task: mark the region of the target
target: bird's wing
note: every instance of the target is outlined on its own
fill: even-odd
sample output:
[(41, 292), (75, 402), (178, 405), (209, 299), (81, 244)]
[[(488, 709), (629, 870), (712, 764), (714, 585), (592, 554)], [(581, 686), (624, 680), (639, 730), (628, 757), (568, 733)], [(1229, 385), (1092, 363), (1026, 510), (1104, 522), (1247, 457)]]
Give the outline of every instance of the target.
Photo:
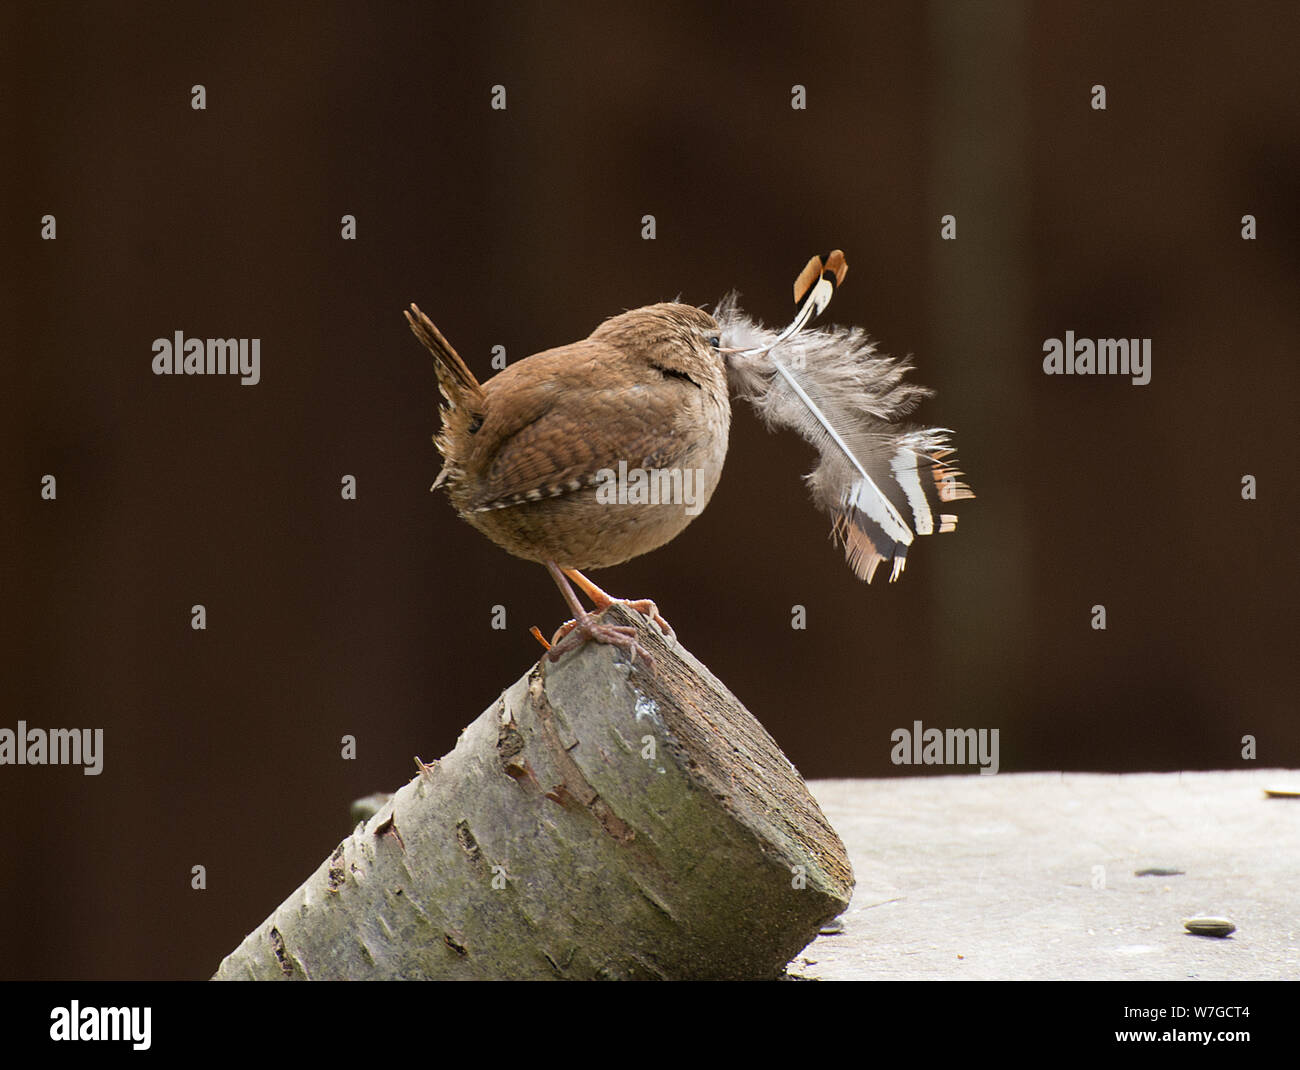
[(486, 400), (483, 424), (474, 437), (476, 454), (468, 466), (483, 472), (481, 490), (468, 505), (475, 511), (502, 508), (525, 502), (579, 492), (599, 481), (602, 470), (617, 472), (621, 460), (630, 468), (669, 467), (680, 452), (671, 431), (689, 393), (699, 389), (690, 383), (647, 382), (631, 368), (622, 369), (607, 346), (587, 341), (534, 355), (508, 367), (484, 385)]

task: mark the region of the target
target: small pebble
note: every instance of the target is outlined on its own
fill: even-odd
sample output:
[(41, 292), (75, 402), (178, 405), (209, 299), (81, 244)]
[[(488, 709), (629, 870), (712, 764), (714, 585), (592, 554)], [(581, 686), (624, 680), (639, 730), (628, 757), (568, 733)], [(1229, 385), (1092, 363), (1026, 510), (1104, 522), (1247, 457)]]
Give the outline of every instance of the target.
[(819, 935), (836, 935), (844, 932), (844, 926), (842, 918), (836, 918), (821, 926), (819, 930)]
[(1192, 934), (1217, 937), (1226, 937), (1236, 931), (1236, 926), (1229, 919), (1220, 917), (1194, 917), (1184, 921), (1185, 928)]
[(1172, 868), (1154, 867), (1144, 869), (1135, 871), (1135, 876), (1141, 877), (1146, 876), (1166, 876), (1185, 875), (1184, 871)]

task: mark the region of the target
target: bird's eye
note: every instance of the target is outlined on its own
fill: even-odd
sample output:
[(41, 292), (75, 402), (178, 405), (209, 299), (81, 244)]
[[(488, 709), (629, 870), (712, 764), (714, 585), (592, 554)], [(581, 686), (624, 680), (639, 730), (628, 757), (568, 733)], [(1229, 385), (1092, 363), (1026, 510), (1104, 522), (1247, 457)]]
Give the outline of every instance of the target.
[(721, 339), (719, 335), (716, 334), (709, 337), (708, 340), (709, 344), (715, 349), (720, 348), (721, 343)]

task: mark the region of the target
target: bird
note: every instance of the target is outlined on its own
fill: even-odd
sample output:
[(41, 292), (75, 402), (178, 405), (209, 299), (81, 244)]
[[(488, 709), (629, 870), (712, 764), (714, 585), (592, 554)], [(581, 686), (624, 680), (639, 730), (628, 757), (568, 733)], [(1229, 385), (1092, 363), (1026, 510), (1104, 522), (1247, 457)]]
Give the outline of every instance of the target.
[[(466, 521), (510, 554), (546, 566), (574, 615), (552, 641), (547, 655), (553, 660), (588, 639), (620, 646), (632, 656), (651, 661), (632, 628), (603, 623), (597, 616), (617, 600), (650, 617), (668, 635), (672, 631), (652, 601), (615, 599), (586, 578), (581, 570), (609, 567), (660, 547), (680, 533), (708, 503), (720, 478), (727, 450), (731, 410), (719, 326), (710, 314), (686, 303), (665, 302), (631, 310), (603, 321), (586, 339), (528, 356), (481, 384), (435, 325), (413, 304), (406, 315), (414, 333), (434, 356), (439, 386), (446, 403), (436, 444), (445, 462), (432, 488), (445, 487), (455, 510)], [(669, 494), (627, 494), (628, 473), (645, 473), (644, 485), (665, 478)], [(580, 604), (570, 582), (577, 583), (597, 607), (590, 613)], [(622, 502), (616, 484), (624, 472)]]
[[(616, 599), (582, 573), (619, 564), (664, 546), (704, 510), (719, 483), (727, 454), (733, 394), (750, 402), (769, 427), (793, 429), (819, 450), (819, 464), (806, 478), (816, 504), (833, 518), (832, 537), (843, 543), (849, 565), (867, 583), (881, 562), (891, 561), (891, 581), (900, 576), (914, 536), (954, 530), (956, 515), (938, 511), (940, 504), (974, 496), (953, 464), (947, 429), (906, 426), (899, 419), (931, 392), (906, 380), (910, 361), (881, 356), (861, 328), (805, 328), (823, 311), (848, 271), (844, 254), (813, 256), (794, 281), (795, 317), (782, 331), (770, 330), (744, 314), (733, 292), (710, 311), (678, 301), (652, 304), (606, 318), (584, 339), (524, 357), (481, 383), (434, 323), (413, 303), (403, 312), (412, 332), (432, 355), (443, 404), (435, 443), (444, 463), (430, 490), (445, 489), (458, 515), (509, 554), (546, 566), (573, 615), (546, 645), (552, 662), (588, 640), (613, 645), (653, 665), (634, 628), (605, 623), (600, 614), (617, 602), (645, 615), (669, 638), (674, 633), (651, 599)], [(594, 611), (580, 604), (573, 583), (593, 602)]]

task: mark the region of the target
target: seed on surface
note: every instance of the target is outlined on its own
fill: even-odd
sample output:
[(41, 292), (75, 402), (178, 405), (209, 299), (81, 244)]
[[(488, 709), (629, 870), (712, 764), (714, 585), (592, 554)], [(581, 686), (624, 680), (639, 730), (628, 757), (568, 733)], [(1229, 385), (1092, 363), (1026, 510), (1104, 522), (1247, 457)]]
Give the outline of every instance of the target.
[(1184, 925), (1188, 932), (1192, 934), (1219, 937), (1225, 937), (1236, 931), (1236, 926), (1229, 919), (1220, 917), (1196, 917), (1184, 920)]

